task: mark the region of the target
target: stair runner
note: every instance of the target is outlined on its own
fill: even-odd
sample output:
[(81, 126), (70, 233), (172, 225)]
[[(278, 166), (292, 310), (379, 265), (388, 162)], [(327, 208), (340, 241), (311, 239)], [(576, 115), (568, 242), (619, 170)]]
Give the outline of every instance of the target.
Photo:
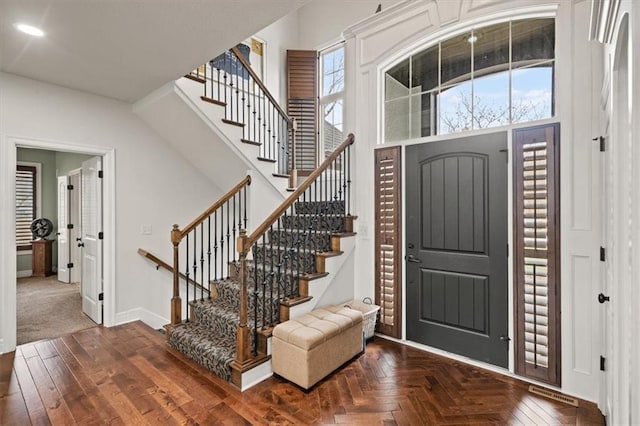
[[(285, 295), (298, 296), (298, 283), (291, 270), (299, 270), (301, 274), (316, 272), (314, 248), (319, 252), (330, 251), (331, 234), (344, 231), (344, 201), (332, 201), (330, 202), (297, 202), (294, 207), (296, 214), (283, 217), (281, 223), (283, 228), (270, 231), (267, 235), (267, 243), (254, 245), (253, 258), (248, 262), (249, 326), (253, 328), (255, 313), (255, 264), (258, 263), (257, 281), (262, 284), (265, 272), (262, 263), (268, 272), (284, 258), (282, 272), (275, 276), (281, 291), (280, 296)], [(231, 374), (229, 365), (236, 356), (236, 335), (239, 322), (239, 305), (240, 283), (238, 279), (230, 278), (211, 282), (217, 291), (217, 298), (192, 301), (189, 304), (192, 313), (190, 321), (174, 326), (168, 343), (214, 373), (228, 381)], [(270, 323), (269, 318), (277, 318), (279, 307), (278, 294), (262, 294), (262, 285), (258, 285), (258, 327)], [(284, 246), (291, 248), (294, 241), (299, 241), (294, 250), (285, 250)], [(230, 268), (238, 268), (233, 263)], [(264, 300), (269, 301), (263, 305)]]

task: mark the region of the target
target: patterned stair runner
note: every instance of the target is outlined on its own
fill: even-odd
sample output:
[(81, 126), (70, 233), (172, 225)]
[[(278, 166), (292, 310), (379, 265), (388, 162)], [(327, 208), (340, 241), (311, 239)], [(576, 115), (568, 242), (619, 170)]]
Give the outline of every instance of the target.
[[(298, 295), (297, 270), (301, 274), (315, 272), (315, 252), (330, 252), (330, 237), (332, 233), (344, 231), (344, 202), (295, 202), (296, 215), (283, 216), (281, 223), (282, 228), (268, 232), (264, 243), (257, 244), (253, 251), (254, 258), (248, 262), (249, 324), (252, 328), (257, 313), (258, 327), (276, 322), (279, 314), (279, 298)], [(191, 320), (175, 326), (171, 333), (169, 341), (172, 347), (184, 353), (206, 368), (226, 380), (230, 379), (230, 364), (236, 356), (236, 334), (239, 318), (238, 314), (240, 283), (236, 278), (211, 282), (217, 291), (217, 298), (190, 301)], [(272, 280), (278, 282), (277, 290), (271, 291), (263, 284)], [(256, 292), (256, 278), (258, 283)], [(258, 308), (256, 313), (256, 299)]]

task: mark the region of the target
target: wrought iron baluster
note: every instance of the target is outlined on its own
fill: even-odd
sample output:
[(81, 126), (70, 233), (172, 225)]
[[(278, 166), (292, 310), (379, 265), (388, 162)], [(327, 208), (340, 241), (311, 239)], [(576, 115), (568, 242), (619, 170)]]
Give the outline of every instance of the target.
[(351, 165), (350, 158), (350, 152), (351, 146), (346, 147), (347, 157), (347, 194), (348, 194), (347, 199), (345, 202), (345, 208), (348, 216), (349, 215), (350, 217), (350, 205), (351, 201), (350, 186), (351, 182), (350, 177), (350, 169)]
[(244, 228), (246, 231), (247, 227), (247, 188), (246, 185), (243, 189), (244, 203)]
[(214, 278), (216, 281), (218, 280), (217, 267), (218, 247), (217, 232), (217, 211), (215, 211), (214, 214), (214, 267)]
[(227, 97), (227, 82), (228, 56), (226, 53), (223, 60), (224, 64), (223, 85), (224, 95), (225, 111), (224, 118), (226, 119), (228, 118), (228, 114), (227, 112), (228, 108)]
[[(193, 272), (193, 280), (195, 284), (196, 279), (197, 281), (197, 271), (198, 267), (197, 260), (197, 228), (192, 231), (193, 237), (193, 266), (192, 264)], [(193, 300), (195, 301), (197, 298), (197, 288), (194, 284), (194, 288), (193, 291), (194, 295)], [(191, 283), (187, 282), (187, 286), (191, 285), (189, 284)]]
[(204, 254), (204, 225), (200, 223), (200, 285), (201, 301), (204, 300), (204, 261), (205, 263)]
[(190, 274), (189, 251), (189, 234), (186, 234), (186, 240), (185, 244), (186, 252), (185, 271), (186, 283), (185, 287), (186, 289), (186, 320), (188, 323), (190, 319), (189, 300), (189, 289), (190, 281), (189, 283)]
[(253, 324), (254, 324), (252, 333), (253, 335), (253, 352), (254, 356), (257, 355), (257, 335), (256, 335), (258, 328), (258, 289), (259, 282), (258, 279), (258, 256), (256, 250), (256, 244), (254, 244), (251, 249), (253, 254), (254, 262), (254, 270), (253, 295), (253, 308), (254, 312), (253, 319)]
[(233, 251), (232, 249), (233, 255), (233, 261), (235, 264), (236, 258), (236, 217), (237, 219), (236, 212), (236, 194), (234, 194), (233, 197), (233, 226), (232, 231)]
[(211, 249), (211, 215), (207, 218), (208, 230), (207, 234), (207, 238), (208, 252), (207, 250), (208, 276), (207, 287), (209, 291), (209, 293), (208, 298), (211, 299), (211, 258), (212, 254)]
[[(230, 225), (229, 208), (229, 204), (227, 201), (226, 205), (227, 209), (227, 226), (226, 233), (227, 251), (226, 261), (227, 263), (231, 259), (230, 254)], [(227, 274), (226, 276), (228, 280), (230, 278), (229, 274), (228, 263), (226, 266)]]
[(224, 276), (225, 278), (224, 257), (224, 208), (220, 208), (221, 215), (220, 226), (220, 276), (221, 280)]
[(257, 109), (256, 104), (257, 106), (256, 91), (256, 82), (252, 80), (252, 92), (253, 100), (252, 104), (253, 108), (252, 110), (253, 120), (253, 132), (252, 141), (254, 141), (259, 142), (257, 138), (256, 131), (257, 127), (256, 120)]

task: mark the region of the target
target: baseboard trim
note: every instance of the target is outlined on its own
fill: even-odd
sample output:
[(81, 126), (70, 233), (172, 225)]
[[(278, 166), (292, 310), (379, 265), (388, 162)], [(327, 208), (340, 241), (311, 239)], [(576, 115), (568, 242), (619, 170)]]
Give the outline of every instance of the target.
[(32, 277), (31, 276), (32, 274), (32, 270), (24, 270), (20, 271), (17, 271), (16, 276), (18, 278)]
[(116, 313), (114, 324), (118, 325), (139, 320), (155, 329), (160, 329), (171, 321), (144, 308), (135, 308), (127, 311)]

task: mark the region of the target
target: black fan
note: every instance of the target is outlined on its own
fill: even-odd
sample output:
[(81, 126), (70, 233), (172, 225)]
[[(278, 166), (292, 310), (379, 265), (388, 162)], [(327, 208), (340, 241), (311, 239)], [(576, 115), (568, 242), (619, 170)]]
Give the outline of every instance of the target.
[(45, 218), (37, 218), (31, 222), (30, 228), (34, 239), (43, 239), (52, 233), (53, 229), (53, 224), (49, 219)]

